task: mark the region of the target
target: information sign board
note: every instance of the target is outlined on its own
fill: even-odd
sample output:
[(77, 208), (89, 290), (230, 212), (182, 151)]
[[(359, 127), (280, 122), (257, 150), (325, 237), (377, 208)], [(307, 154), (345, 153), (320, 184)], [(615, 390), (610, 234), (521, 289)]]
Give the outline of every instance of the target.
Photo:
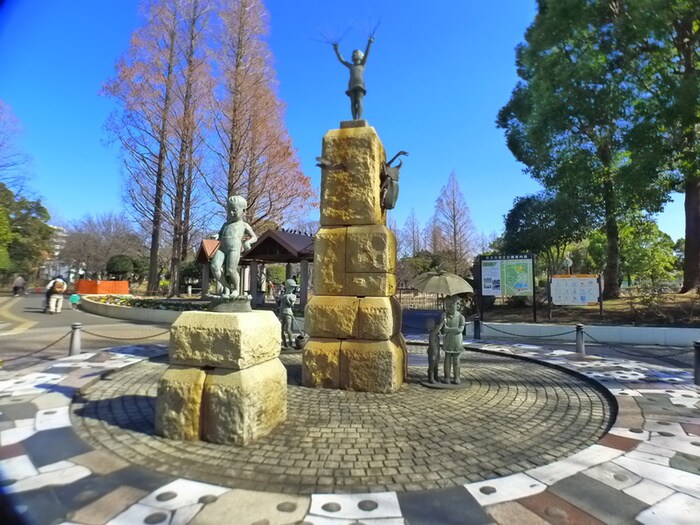
[(533, 258), (528, 255), (517, 255), (513, 256), (481, 256), (481, 272), (482, 296), (533, 296)]
[(550, 291), (552, 303), (556, 305), (585, 305), (598, 303), (600, 294), (599, 281), (599, 276), (594, 274), (565, 274), (561, 275), (552, 275), (551, 280)]

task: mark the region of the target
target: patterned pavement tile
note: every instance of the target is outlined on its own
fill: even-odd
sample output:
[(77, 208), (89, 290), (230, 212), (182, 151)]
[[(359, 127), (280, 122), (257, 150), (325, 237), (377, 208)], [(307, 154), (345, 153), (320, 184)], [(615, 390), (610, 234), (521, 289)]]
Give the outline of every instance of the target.
[(622, 490), (635, 484), (641, 482), (641, 477), (634, 474), (611, 462), (607, 462), (587, 470), (582, 473), (607, 485), (616, 490)]
[(468, 484), (464, 486), (480, 504), (484, 506), (500, 503), (505, 501), (509, 501), (536, 494), (547, 489), (547, 485), (540, 482), (524, 473), (519, 473), (500, 478)]
[(147, 524), (168, 525), (172, 517), (172, 511), (164, 511), (160, 509), (140, 504), (134, 504), (124, 511), (107, 522), (107, 525), (131, 525), (149, 523)]
[(23, 492), (40, 489), (44, 487), (64, 485), (70, 484), (85, 477), (90, 476), (90, 472), (87, 468), (80, 466), (73, 465), (62, 468), (43, 472), (35, 476), (21, 479), (11, 484), (5, 486), (5, 490), (9, 493)]
[(591, 525), (605, 525), (604, 523), (572, 504), (549, 491), (545, 492), (519, 500), (518, 503), (542, 518), (547, 522), (556, 525), (568, 525), (572, 524)]
[(70, 457), (69, 460), (74, 463), (88, 467), (94, 474), (101, 475), (105, 475), (129, 466), (128, 462), (112, 454), (98, 450), (90, 450), (92, 451), (76, 456)]
[[(271, 525), (282, 525), (301, 522), (307, 514), (310, 504), (310, 497), (302, 496), (266, 493), (262, 492), (237, 489), (233, 489), (219, 496), (217, 500), (206, 504), (193, 520), (191, 525), (205, 525), (223, 523), (230, 518), (232, 508), (236, 509), (236, 517), (240, 524), (246, 523), (265, 522)], [(308, 516), (305, 521), (319, 518)]]
[(5, 459), (0, 462), (0, 471), (5, 479), (17, 481), (27, 478), (30, 478), (40, 474), (28, 455), (23, 455)]
[(665, 525), (669, 524), (680, 525), (697, 525), (700, 514), (700, 499), (695, 498), (684, 494), (674, 494), (639, 514), (636, 518), (637, 522), (647, 525)]
[(614, 462), (626, 469), (646, 479), (650, 479), (656, 482), (683, 493), (700, 498), (700, 476), (669, 467), (654, 464), (624, 457), (614, 459)]
[(219, 496), (231, 490), (227, 488), (185, 479), (179, 479), (161, 487), (142, 499), (139, 503), (164, 510), (175, 510), (179, 508), (198, 503), (203, 503), (207, 501), (215, 501)]
[(603, 522), (609, 525), (631, 523), (636, 515), (648, 506), (644, 503), (623, 493), (610, 490), (610, 485), (599, 481), (583, 474), (579, 474), (560, 481), (550, 487), (550, 491)]
[(440, 523), (463, 523), (473, 525), (489, 524), (491, 520), (482, 507), (470, 493), (462, 487), (453, 487), (448, 489), (433, 491), (402, 492), (397, 494), (403, 517), (411, 525), (434, 525)]
[(147, 494), (143, 491), (132, 487), (121, 486), (90, 503), (74, 512), (70, 518), (85, 525), (102, 525), (128, 509), (133, 504)]
[(516, 502), (507, 502), (490, 506), (486, 509), (488, 513), (498, 525), (510, 525), (514, 524), (523, 525), (546, 525), (551, 522), (545, 521), (533, 512)]
[(639, 483), (623, 490), (623, 492), (651, 506), (674, 493), (673, 489), (667, 487), (647, 479), (642, 479)]
[(311, 496), (310, 515), (329, 518), (353, 519), (357, 520), (383, 518), (398, 518), (402, 516), (397, 495), (393, 491), (380, 493), (360, 494), (316, 494)]
[(638, 440), (612, 434), (607, 434), (599, 440), (597, 444), (624, 451), (628, 451), (633, 449), (638, 446), (642, 442)]
[(21, 518), (30, 524), (49, 524), (64, 521), (67, 511), (52, 490), (43, 489), (41, 490), (29, 491), (11, 495), (10, 499), (14, 502), (15, 508)]
[(79, 438), (71, 427), (59, 428), (37, 432), (23, 441), (25, 447), (34, 464), (39, 467), (53, 463), (84, 453), (88, 452), (92, 449)]
[(540, 481), (546, 484), (551, 484), (580, 472), (590, 467), (610, 460), (621, 455), (623, 452), (617, 449), (598, 445), (592, 445), (592, 446), (565, 459), (554, 462), (547, 465), (526, 471), (527, 474)]

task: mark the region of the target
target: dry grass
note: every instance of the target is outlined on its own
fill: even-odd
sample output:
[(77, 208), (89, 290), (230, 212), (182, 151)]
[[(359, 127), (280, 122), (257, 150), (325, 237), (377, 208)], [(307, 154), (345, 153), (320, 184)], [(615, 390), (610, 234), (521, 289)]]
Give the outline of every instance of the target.
[[(550, 322), (547, 304), (538, 307), (538, 321), (560, 324), (621, 325), (654, 326), (700, 327), (700, 293), (681, 294), (654, 294), (638, 292), (622, 298), (604, 301), (602, 320), (598, 305), (575, 307), (553, 306)], [(533, 322), (532, 306), (512, 306), (496, 304), (493, 308), (484, 312), (485, 320), (495, 322)]]

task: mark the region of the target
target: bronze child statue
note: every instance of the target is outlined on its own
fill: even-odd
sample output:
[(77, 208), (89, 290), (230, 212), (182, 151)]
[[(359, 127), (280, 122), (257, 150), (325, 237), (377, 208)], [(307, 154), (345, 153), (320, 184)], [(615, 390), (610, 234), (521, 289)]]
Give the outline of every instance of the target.
[(427, 351), (428, 357), (428, 383), (436, 383), (438, 380), (438, 368), (440, 352), (440, 332), (442, 328), (442, 323), (436, 323), (434, 318), (429, 318), (426, 322), (426, 327), (429, 333), (429, 342)]
[(231, 196), (227, 202), (227, 220), (223, 225), (219, 233), (213, 237), (219, 240), (220, 244), (210, 263), (212, 275), (223, 287), (222, 297), (234, 297), (238, 296), (239, 281), (238, 268), (241, 252), (250, 248), (251, 244), (257, 241), (257, 237), (250, 226), (243, 219), (248, 202), (241, 196)]
[(363, 110), (363, 98), (366, 93), (364, 78), (364, 72), (371, 45), (375, 39), (370, 36), (364, 53), (358, 49), (354, 50), (352, 56), (352, 63), (345, 61), (339, 52), (338, 43), (333, 43), (334, 50), (340, 62), (350, 70), (350, 77), (346, 93), (350, 98), (352, 116), (354, 120), (358, 120), (362, 118)]
[(463, 350), (463, 338), (462, 336), (466, 321), (463, 315), (458, 311), (457, 304), (459, 300), (456, 296), (452, 296), (446, 299), (446, 310), (442, 317), (443, 349), (445, 354), (444, 365), (444, 372), (445, 376), (442, 382), (450, 384), (450, 372), (453, 376), (452, 384), (460, 384), (460, 355)]
[(279, 306), (279, 314), (281, 322), (282, 336), (282, 346), (290, 349), (294, 349), (294, 339), (292, 327), (293, 319), (293, 307), (298, 297), (293, 293), (297, 285), (296, 281), (293, 279), (287, 279), (285, 282), (285, 293), (281, 296)]

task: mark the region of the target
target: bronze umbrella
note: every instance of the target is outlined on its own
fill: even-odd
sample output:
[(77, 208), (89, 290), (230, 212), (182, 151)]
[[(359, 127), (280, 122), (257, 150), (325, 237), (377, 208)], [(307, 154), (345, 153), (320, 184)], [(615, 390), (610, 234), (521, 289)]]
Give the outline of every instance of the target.
[(426, 272), (415, 277), (410, 283), (412, 287), (423, 293), (432, 293), (449, 296), (465, 293), (473, 293), (473, 288), (469, 283), (458, 275), (441, 270)]

